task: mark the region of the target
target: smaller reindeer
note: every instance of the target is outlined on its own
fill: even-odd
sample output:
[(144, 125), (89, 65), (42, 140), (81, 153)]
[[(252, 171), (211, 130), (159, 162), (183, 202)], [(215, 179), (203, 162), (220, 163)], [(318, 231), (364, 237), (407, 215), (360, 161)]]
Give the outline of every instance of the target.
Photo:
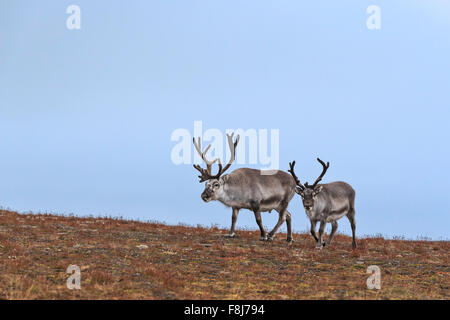
[[(322, 173), (311, 186), (306, 181), (305, 186), (301, 184), (294, 171), (295, 161), (289, 163), (290, 167), (289, 171), (294, 179), (297, 185), (296, 191), (302, 198), (303, 205), (311, 223), (311, 233), (317, 243), (316, 248), (321, 248), (325, 246), (325, 242), (322, 242), (322, 236), (327, 222), (331, 222), (332, 229), (326, 244), (329, 245), (338, 227), (337, 220), (346, 215), (350, 222), (352, 230), (352, 247), (356, 248), (355, 228), (356, 229), (354, 204), (355, 192), (349, 184), (341, 181), (324, 184), (318, 184), (322, 179), (329, 167), (329, 161), (326, 165), (321, 159), (316, 158), (323, 167)], [(316, 235), (316, 223), (320, 221), (319, 236)]]

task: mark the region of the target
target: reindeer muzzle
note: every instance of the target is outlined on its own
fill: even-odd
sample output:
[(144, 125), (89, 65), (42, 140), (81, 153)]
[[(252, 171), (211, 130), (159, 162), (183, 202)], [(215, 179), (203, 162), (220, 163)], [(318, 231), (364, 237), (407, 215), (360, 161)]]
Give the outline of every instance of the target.
[(201, 196), (202, 200), (205, 202), (209, 202), (211, 199), (210, 195), (206, 192), (206, 191), (202, 193)]

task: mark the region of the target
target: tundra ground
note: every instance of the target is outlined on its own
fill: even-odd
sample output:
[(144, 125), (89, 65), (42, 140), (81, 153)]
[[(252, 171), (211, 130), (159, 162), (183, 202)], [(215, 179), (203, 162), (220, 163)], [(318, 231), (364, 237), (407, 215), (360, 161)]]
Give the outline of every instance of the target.
[[(291, 246), (285, 243), (286, 234), (278, 234), (273, 242), (260, 242), (258, 231), (239, 231), (235, 239), (225, 239), (226, 229), (178, 226), (104, 218), (85, 218), (35, 214), (19, 214), (10, 211), (0, 210), (0, 299), (450, 299), (450, 276), (449, 253), (450, 245), (448, 241), (419, 241), (387, 240), (380, 237), (358, 238), (359, 249), (351, 250), (351, 237), (337, 234), (332, 245), (321, 250), (315, 249), (315, 244), (310, 234), (294, 234), (294, 242)], [(69, 276), (66, 272), (68, 265), (78, 265), (81, 270), (81, 290), (69, 290), (65, 284)], [(369, 276), (366, 271), (370, 265), (377, 265), (381, 271), (381, 290), (368, 290), (366, 283)]]

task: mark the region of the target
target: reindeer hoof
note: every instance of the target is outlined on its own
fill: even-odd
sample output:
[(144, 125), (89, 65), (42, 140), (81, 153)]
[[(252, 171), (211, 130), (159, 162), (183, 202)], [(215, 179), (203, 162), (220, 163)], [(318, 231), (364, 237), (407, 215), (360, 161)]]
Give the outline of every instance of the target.
[(325, 242), (320, 243), (322, 244), (317, 244), (315, 248), (319, 250), (320, 250), (325, 247)]
[(234, 238), (235, 237), (235, 233), (232, 233), (224, 235), (225, 238)]
[(260, 241), (268, 241), (268, 237), (266, 236), (261, 236), (260, 239)]
[(288, 237), (286, 240), (286, 241), (288, 244), (292, 244), (294, 242), (292, 237)]

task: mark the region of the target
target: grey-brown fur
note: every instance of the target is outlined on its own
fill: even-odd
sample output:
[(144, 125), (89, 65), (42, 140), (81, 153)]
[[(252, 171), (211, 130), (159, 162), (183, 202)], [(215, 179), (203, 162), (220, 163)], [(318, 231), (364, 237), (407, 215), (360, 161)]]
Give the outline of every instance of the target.
[[(205, 185), (205, 189), (201, 196), (204, 201), (218, 200), (227, 206), (232, 208), (232, 222), (230, 231), (228, 236), (232, 238), (235, 234), (235, 227), (239, 211), (242, 209), (248, 209), (254, 212), (255, 218), (261, 232), (261, 240), (271, 240), (278, 229), (284, 221), (286, 221), (288, 234), (287, 239), (288, 243), (292, 241), (291, 216), (287, 209), (289, 202), (294, 196), (296, 188), (296, 183), (290, 175), (282, 171), (270, 172), (263, 172), (260, 170), (245, 168), (237, 169), (229, 174), (224, 175), (224, 173), (231, 165), (235, 158), (235, 150), (239, 140), (239, 134), (234, 142), (233, 140), (233, 134), (227, 135), (227, 139), (231, 154), (229, 162), (223, 167), (219, 159), (211, 161), (206, 158), (206, 154), (211, 146), (210, 144), (203, 152), (201, 145), (201, 138), (197, 140), (193, 139), (194, 146), (206, 165), (206, 169), (196, 165), (193, 167), (200, 172), (199, 176), (200, 182), (206, 181)], [(263, 226), (261, 216), (261, 212), (269, 211), (276, 210), (279, 214), (279, 219), (276, 225), (268, 235)], [(218, 160), (218, 171), (214, 176), (212, 173), (212, 165)]]
[[(345, 182), (339, 181), (326, 184), (318, 184), (328, 168), (330, 164), (325, 165), (319, 158), (318, 160), (324, 167), (323, 172), (312, 186), (307, 183), (303, 186), (296, 176), (294, 170), (295, 162), (291, 163), (289, 171), (295, 180), (298, 187), (296, 191), (302, 198), (303, 205), (307, 215), (311, 223), (311, 234), (317, 243), (316, 247), (321, 248), (326, 245), (331, 244), (332, 239), (337, 229), (338, 225), (337, 221), (345, 215), (349, 219), (352, 230), (352, 246), (356, 249), (356, 240), (355, 231), (356, 227), (355, 216), (355, 208), (354, 204), (355, 198), (355, 192), (351, 186)], [(330, 235), (326, 243), (322, 241), (322, 238), (326, 223), (331, 223), (332, 227)], [(315, 231), (317, 222), (320, 222), (319, 235), (317, 236)]]
[[(292, 242), (291, 215), (287, 209), (289, 203), (295, 193), (296, 186), (295, 182), (288, 173), (282, 171), (278, 171), (274, 174), (268, 175), (261, 174), (261, 170), (246, 168), (241, 168), (235, 170), (229, 174), (221, 176), (219, 179), (214, 179), (208, 180), (205, 184), (205, 189), (201, 196), (205, 202), (216, 200), (233, 209), (232, 214), (232, 223), (228, 237), (233, 237), (235, 234), (235, 227), (238, 214), (240, 209), (247, 209), (254, 212), (255, 218), (261, 232), (261, 240), (271, 240), (278, 229), (286, 220), (287, 230), (287, 241)], [(278, 223), (268, 235), (262, 226), (261, 212), (265, 212), (275, 210), (279, 213)]]

